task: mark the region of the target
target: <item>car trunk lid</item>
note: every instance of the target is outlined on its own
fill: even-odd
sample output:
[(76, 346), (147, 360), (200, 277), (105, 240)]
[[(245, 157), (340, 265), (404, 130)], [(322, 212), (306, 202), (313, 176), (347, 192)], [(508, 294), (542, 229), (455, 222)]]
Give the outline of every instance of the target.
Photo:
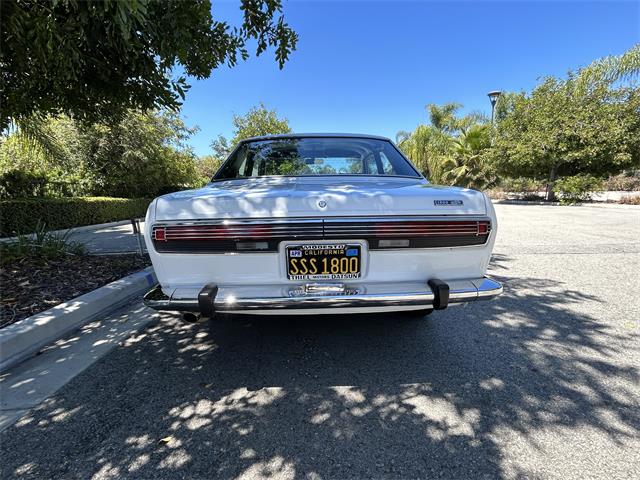
[(311, 177), (272, 177), (230, 180), (212, 183), (200, 189), (184, 191), (162, 196), (157, 199), (155, 210), (157, 221), (205, 219), (318, 217), (409, 215), (485, 215), (486, 211), (483, 195), (478, 191), (453, 187), (434, 186), (421, 179), (402, 177), (345, 176)]

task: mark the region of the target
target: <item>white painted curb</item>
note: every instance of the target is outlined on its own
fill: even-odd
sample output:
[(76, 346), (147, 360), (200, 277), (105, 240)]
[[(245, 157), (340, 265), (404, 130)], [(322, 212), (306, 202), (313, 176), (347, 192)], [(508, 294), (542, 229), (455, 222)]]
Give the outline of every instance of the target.
[(44, 346), (79, 328), (99, 316), (107, 313), (126, 303), (134, 297), (142, 294), (157, 282), (152, 266), (130, 275), (40, 313), (19, 321), (0, 330), (0, 373), (34, 355)]

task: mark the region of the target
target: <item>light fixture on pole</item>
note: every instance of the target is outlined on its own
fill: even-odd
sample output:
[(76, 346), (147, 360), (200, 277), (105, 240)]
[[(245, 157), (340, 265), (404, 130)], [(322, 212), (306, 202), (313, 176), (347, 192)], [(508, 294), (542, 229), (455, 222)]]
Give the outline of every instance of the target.
[(490, 100), (492, 108), (491, 119), (492, 124), (494, 121), (494, 116), (495, 106), (498, 99), (502, 93), (501, 91), (497, 90), (496, 91), (492, 91), (487, 94)]

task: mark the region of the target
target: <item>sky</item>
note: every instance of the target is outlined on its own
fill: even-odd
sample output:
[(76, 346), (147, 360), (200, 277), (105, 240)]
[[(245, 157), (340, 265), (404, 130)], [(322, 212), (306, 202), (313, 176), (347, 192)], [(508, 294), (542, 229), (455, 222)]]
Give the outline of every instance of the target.
[[(189, 140), (198, 156), (211, 153), (210, 142), (220, 134), (232, 137), (232, 114), (242, 114), (260, 102), (287, 118), (294, 132), (328, 132), (377, 134), (394, 139), (399, 130), (409, 131), (427, 120), (425, 105), (432, 103), (457, 102), (464, 105), (463, 112), (480, 111), (490, 114), (490, 105), (486, 93), (492, 90), (514, 91), (531, 90), (540, 78), (547, 75), (564, 76), (569, 69), (579, 68), (602, 56), (622, 53), (640, 40), (640, 1), (497, 1), (447, 1), (315, 1), (283, 0), (285, 19), (299, 34), (298, 48), (280, 71), (272, 51), (239, 63), (233, 68), (221, 67), (205, 80), (191, 80), (191, 87), (181, 112), (187, 124), (201, 129)], [(241, 20), (239, 2), (213, 0), (213, 17), (239, 26)]]

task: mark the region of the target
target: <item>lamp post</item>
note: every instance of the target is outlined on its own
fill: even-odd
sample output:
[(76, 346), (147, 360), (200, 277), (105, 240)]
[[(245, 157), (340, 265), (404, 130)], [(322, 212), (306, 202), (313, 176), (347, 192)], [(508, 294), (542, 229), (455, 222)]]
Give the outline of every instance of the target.
[(487, 94), (491, 103), (492, 109), (491, 118), (491, 122), (493, 125), (494, 121), (494, 118), (495, 106), (499, 96), (503, 93), (497, 89), (496, 91), (492, 91)]

